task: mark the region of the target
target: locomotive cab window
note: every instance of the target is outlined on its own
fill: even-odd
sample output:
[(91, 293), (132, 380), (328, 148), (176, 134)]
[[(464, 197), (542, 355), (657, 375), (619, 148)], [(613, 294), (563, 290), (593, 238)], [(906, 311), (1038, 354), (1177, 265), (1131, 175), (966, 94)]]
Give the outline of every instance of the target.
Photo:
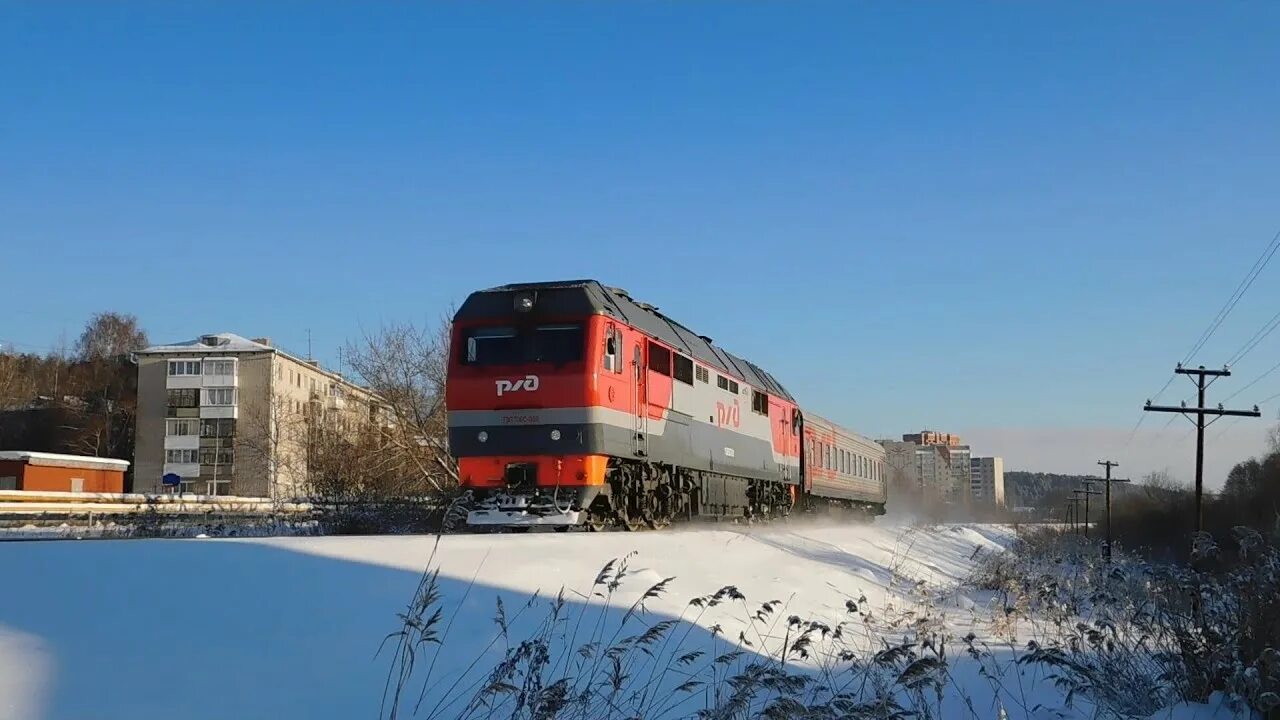
[(689, 358), (679, 354), (674, 355), (674, 378), (682, 382), (692, 385), (694, 381), (693, 361)]
[(578, 361), (582, 360), (584, 339), (582, 326), (577, 324), (557, 324), (540, 326), (535, 329), (533, 356), (534, 361), (558, 364)]
[(615, 327), (611, 326), (606, 330), (604, 348), (603, 363), (606, 370), (618, 373), (622, 372), (621, 351), (621, 332)]
[(648, 343), (649, 363), (649, 369), (654, 372), (669, 376), (672, 374), (671, 367), (671, 352), (665, 348), (651, 341)]
[(752, 389), (752, 411), (763, 415), (768, 415), (768, 395)]
[(584, 354), (584, 334), (581, 324), (549, 324), (522, 331), (511, 327), (493, 327), (473, 328), (465, 331), (463, 362), (470, 365), (488, 366), (493, 365), (508, 365), (535, 362), (558, 364), (581, 361)]
[(476, 328), (465, 331), (465, 362), (469, 364), (484, 365), (515, 364), (522, 361), (521, 347), (515, 329), (508, 327), (492, 327), (488, 328)]

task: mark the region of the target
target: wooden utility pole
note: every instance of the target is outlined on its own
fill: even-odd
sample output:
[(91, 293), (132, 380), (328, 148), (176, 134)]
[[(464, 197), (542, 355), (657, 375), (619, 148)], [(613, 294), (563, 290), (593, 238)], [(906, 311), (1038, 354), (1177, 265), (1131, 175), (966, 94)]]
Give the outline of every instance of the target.
[(1120, 465), (1116, 462), (1107, 460), (1096, 463), (1105, 467), (1105, 477), (1106, 535), (1104, 550), (1106, 562), (1110, 564), (1112, 557), (1112, 538), (1111, 515), (1112, 506), (1111, 487), (1112, 482), (1128, 482), (1129, 479), (1111, 478), (1111, 469)]
[(1083, 499), (1084, 507), (1085, 511), (1084, 516), (1084, 537), (1088, 540), (1089, 532), (1089, 496), (1094, 495), (1102, 494), (1090, 489), (1090, 480), (1083, 480), (1085, 487), (1083, 490), (1077, 489), (1072, 492)]
[(1219, 417), (1226, 416), (1260, 417), (1261, 414), (1256, 404), (1252, 410), (1227, 410), (1220, 404), (1215, 408), (1205, 407), (1205, 394), (1207, 387), (1214, 381), (1205, 379), (1229, 376), (1231, 372), (1225, 367), (1220, 370), (1208, 370), (1202, 365), (1195, 369), (1188, 369), (1178, 364), (1174, 373), (1195, 377), (1198, 394), (1198, 402), (1196, 408), (1187, 408), (1184, 401), (1181, 406), (1154, 406), (1149, 399), (1144, 407), (1144, 411), (1177, 413), (1187, 416), (1194, 415), (1197, 432), (1197, 444), (1195, 476), (1195, 531), (1200, 532), (1203, 527), (1203, 512), (1202, 507), (1203, 483), (1204, 432), (1206, 427), (1205, 416), (1210, 415)]
[(1079, 535), (1079, 504), (1081, 500), (1079, 496), (1073, 494), (1068, 499), (1068, 513), (1069, 523), (1073, 532)]

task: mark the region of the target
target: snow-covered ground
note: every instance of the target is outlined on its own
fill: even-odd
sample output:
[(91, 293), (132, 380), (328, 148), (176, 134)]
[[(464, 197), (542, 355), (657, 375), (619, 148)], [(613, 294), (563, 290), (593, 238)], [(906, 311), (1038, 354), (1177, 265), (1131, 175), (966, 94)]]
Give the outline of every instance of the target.
[[(179, 540), (72, 541), (0, 543), (0, 575), (6, 583), (0, 606), (0, 718), (30, 720), (58, 718), (334, 718), (377, 717), (391, 653), (375, 657), (383, 638), (401, 627), (397, 615), (409, 602), (437, 541), (431, 536)], [(779, 613), (834, 623), (847, 616), (849, 598), (885, 616), (925, 601), (963, 636), (966, 623), (982, 634), (973, 607), (985, 598), (951, 591), (985, 552), (998, 552), (1014, 538), (1011, 529), (993, 526), (953, 526), (919, 530), (879, 523), (871, 526), (780, 526), (745, 529), (685, 529), (646, 533), (491, 535), (445, 536), (435, 549), (434, 563), (440, 570), (445, 641), (432, 670), (433, 684), (425, 707), (446, 694), (475, 658), (485, 656), (475, 672), (485, 672), (502, 654), (494, 645), (495, 599), (501, 595), (516, 639), (544, 614), (542, 601), (522, 612), (533, 592), (552, 598), (563, 586), (568, 610), (588, 608), (611, 622), (623, 621), (632, 602), (663, 578), (674, 577), (662, 594), (645, 602), (644, 625), (670, 618), (691, 644), (736, 640), (746, 609), (774, 599), (783, 602)], [(591, 586), (604, 563), (632, 554), (612, 608), (600, 609)], [(689, 602), (730, 584), (748, 599), (691, 613)], [(990, 683), (973, 668), (971, 681), (978, 699)], [(997, 717), (988, 688), (979, 717)], [(711, 639), (708, 628), (723, 627), (722, 637)]]

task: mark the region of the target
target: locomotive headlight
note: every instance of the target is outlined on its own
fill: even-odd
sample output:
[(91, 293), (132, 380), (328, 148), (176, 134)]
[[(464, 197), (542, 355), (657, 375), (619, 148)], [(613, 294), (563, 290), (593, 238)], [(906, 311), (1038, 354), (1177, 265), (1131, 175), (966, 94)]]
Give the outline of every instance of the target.
[(521, 292), (514, 296), (514, 309), (518, 312), (529, 312), (534, 307), (534, 297), (532, 293), (528, 292)]
[(485, 431), (480, 431), (477, 436), (478, 441), (482, 443), (487, 442), (488, 438), (488, 433)]
[(554, 441), (558, 441), (561, 437), (561, 432), (557, 429), (553, 429), (550, 433), (550, 438)]

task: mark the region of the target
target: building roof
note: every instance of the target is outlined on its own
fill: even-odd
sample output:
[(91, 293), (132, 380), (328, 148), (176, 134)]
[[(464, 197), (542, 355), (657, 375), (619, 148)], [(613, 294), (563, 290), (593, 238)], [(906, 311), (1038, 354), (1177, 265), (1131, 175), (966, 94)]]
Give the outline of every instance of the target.
[(268, 352), (276, 350), (272, 346), (254, 341), (232, 333), (224, 332), (204, 335), (189, 341), (149, 347), (139, 352), (149, 354), (197, 352), (219, 353), (232, 352)]
[[(657, 307), (632, 299), (625, 290), (606, 286), (595, 280), (572, 280), (536, 283), (516, 283), (483, 290), (473, 294), (473, 298), (486, 293), (502, 293), (526, 290), (553, 290), (580, 289), (584, 291), (591, 311), (614, 316), (673, 347), (677, 350), (715, 369), (774, 395), (793, 401), (793, 397), (776, 379), (760, 367), (715, 345), (711, 338), (698, 334), (660, 312)], [(473, 299), (469, 298), (459, 310), (458, 319), (464, 318)]]
[(0, 451), (0, 460), (21, 461), (31, 465), (66, 467), (123, 471), (130, 465), (129, 461), (117, 459), (30, 451)]
[(337, 372), (322, 367), (317, 363), (300, 358), (267, 343), (249, 339), (233, 333), (224, 332), (202, 335), (192, 340), (178, 343), (151, 346), (138, 352), (145, 354), (157, 354), (206, 353), (214, 355), (233, 353), (258, 352), (270, 352), (290, 359), (328, 377), (347, 387), (375, 397), (378, 395), (371, 389), (357, 383)]

